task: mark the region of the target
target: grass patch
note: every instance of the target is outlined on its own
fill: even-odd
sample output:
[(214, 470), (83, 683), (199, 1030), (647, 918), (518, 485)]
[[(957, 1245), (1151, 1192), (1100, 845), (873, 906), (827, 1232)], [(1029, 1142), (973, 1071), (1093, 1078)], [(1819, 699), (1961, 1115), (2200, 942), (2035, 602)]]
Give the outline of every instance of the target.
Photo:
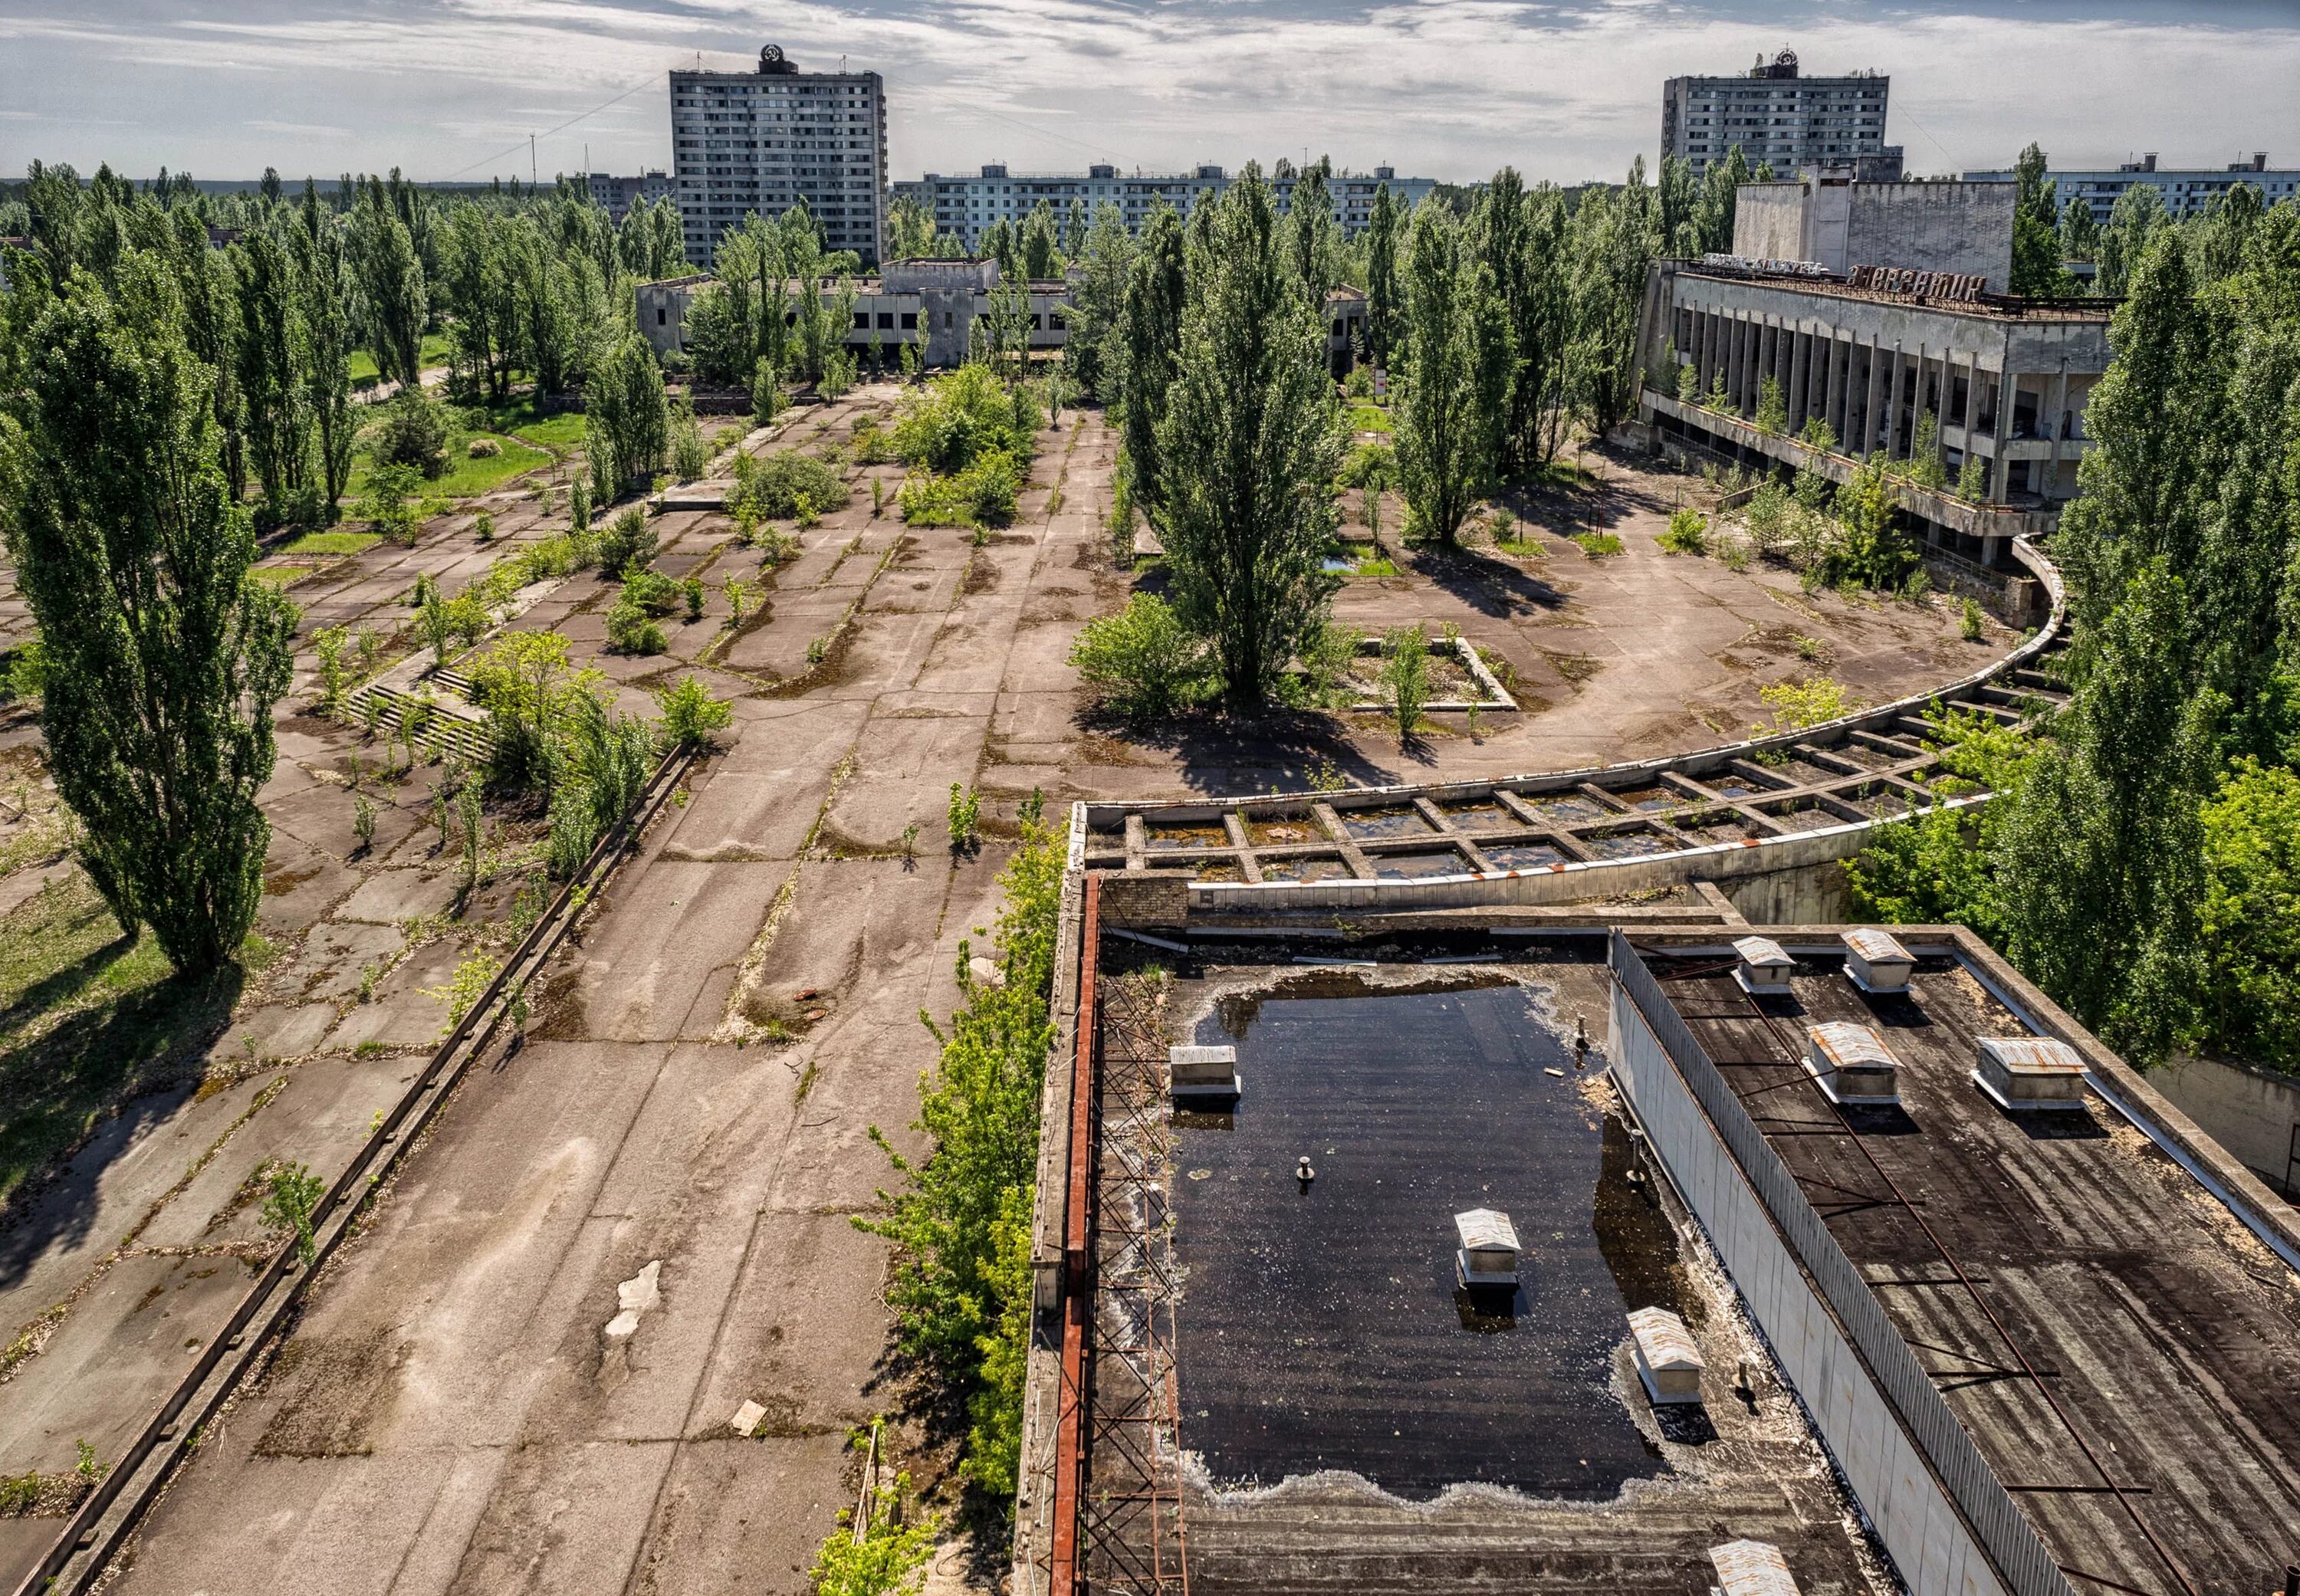
[[(448, 450), (451, 469), (439, 478), (420, 485), (422, 495), (453, 499), (473, 497), (492, 491), (514, 476), (553, 463), (553, 454), (515, 439), (493, 433), (473, 433), (458, 428), (453, 433)], [(364, 493), (372, 459), (363, 450), (357, 461), (346, 497), (354, 501)], [(502, 450), (494, 457), (470, 458), (467, 446), (475, 436), (495, 436)]]
[[(484, 408), (487, 432), (502, 436), (514, 437), (559, 454), (581, 446), (585, 432), (585, 416), (579, 411), (546, 411), (538, 408), (531, 393)], [(469, 442), (467, 437), (459, 440), (459, 445)]]
[(379, 535), (340, 530), (310, 532), (297, 537), (275, 553), (286, 557), (313, 556), (338, 557), (358, 555), (381, 541)]
[[(422, 368), (445, 367), (450, 361), (450, 343), (443, 331), (425, 334), (421, 342), (418, 362)], [(364, 348), (354, 350), (348, 360), (349, 379), (355, 387), (375, 385), (379, 375), (371, 353)]]
[(1365, 401), (1358, 401), (1352, 403), (1349, 412), (1348, 426), (1353, 432), (1372, 431), (1386, 434), (1392, 432), (1393, 425), (1385, 408)]
[(1573, 540), (1588, 558), (1595, 559), (1621, 555), (1625, 552), (1623, 544), (1617, 535), (1604, 532), (1586, 532), (1574, 536)]
[(317, 568), (307, 566), (276, 566), (260, 565), (250, 569), (250, 574), (253, 578), (283, 590), (313, 574)]
[(241, 982), (237, 970), (196, 983), (176, 978), (154, 936), (128, 942), (86, 876), (76, 870), (41, 890), (0, 921), (0, 1207), (74, 1149), (104, 1117), (146, 1093), (193, 1074), (228, 1020)]
[(1493, 545), (1498, 552), (1519, 559), (1542, 560), (1548, 558), (1548, 551), (1538, 540), (1529, 537), (1496, 539)]

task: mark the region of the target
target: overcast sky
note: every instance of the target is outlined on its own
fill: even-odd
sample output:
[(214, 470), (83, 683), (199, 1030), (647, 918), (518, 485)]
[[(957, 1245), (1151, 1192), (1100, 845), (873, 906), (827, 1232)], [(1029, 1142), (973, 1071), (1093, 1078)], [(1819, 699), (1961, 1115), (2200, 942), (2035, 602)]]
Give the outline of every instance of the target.
[(1146, 170), (1328, 153), (1344, 165), (1468, 181), (1507, 162), (1534, 179), (1616, 178), (1638, 153), (1654, 160), (1665, 77), (1746, 69), (1759, 53), (1795, 47), (1809, 73), (1873, 68), (1893, 78), (1888, 135), (1921, 174), (2005, 164), (2032, 137), (2062, 167), (2111, 164), (2152, 148), (2169, 164), (2220, 166), (2255, 148), (2300, 166), (2300, 0), (1991, 0), (1984, 8), (1952, 1), (1398, 0), (0, 0), (0, 171), (17, 176), (33, 157), (146, 176), (162, 165), (212, 179), (402, 167), (417, 179), (527, 175), (530, 133), (540, 173), (635, 170), (669, 161), (666, 70), (696, 62), (742, 70), (772, 40), (804, 68), (875, 68), (888, 79), (892, 175), (969, 170), (985, 160), (1051, 171), (1104, 159)]

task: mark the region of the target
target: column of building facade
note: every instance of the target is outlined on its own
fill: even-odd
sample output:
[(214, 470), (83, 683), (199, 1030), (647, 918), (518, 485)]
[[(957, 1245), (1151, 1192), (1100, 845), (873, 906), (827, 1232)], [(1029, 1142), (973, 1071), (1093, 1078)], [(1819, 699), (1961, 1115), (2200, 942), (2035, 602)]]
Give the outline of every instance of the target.
[(1845, 416), (1848, 410), (1853, 362), (1853, 342), (1849, 335), (1840, 337), (1833, 327), (1830, 333), (1831, 355), (1830, 395), (1824, 419), (1829, 421), (1841, 450), (1848, 430)]
[(1991, 470), (1991, 500), (2004, 503), (2009, 494), (2009, 462), (2007, 456), (2017, 378), (2009, 361), (2009, 345), (2003, 368), (1999, 374), (1994, 431), (1994, 458)]
[(2037, 486), (2040, 495), (2049, 495), (2050, 490), (2057, 486), (2059, 464), (2062, 456), (2062, 448), (2068, 390), (2067, 362), (2064, 356), (2054, 378), (2046, 415), (2051, 439), (2050, 450), (2046, 459), (2044, 485)]
[(1792, 378), (1786, 425), (1792, 436), (1800, 430), (1810, 407), (1811, 365), (1812, 337), (1801, 322), (1794, 328), (1792, 337)]

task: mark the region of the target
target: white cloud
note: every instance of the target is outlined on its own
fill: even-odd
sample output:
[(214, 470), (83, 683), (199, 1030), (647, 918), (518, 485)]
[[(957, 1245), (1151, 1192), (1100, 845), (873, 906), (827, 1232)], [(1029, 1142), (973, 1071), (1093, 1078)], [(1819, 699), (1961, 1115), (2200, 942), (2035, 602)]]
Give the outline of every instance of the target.
[[(162, 0), (125, 0), (104, 11), (0, 19), (33, 118), (57, 145), (33, 149), (27, 133), (0, 137), (0, 159), (19, 167), (33, 154), (138, 170), (194, 160), (217, 176), (292, 162), (280, 138), (356, 139), (357, 163), (445, 176), (639, 86), (638, 92), (542, 143), (542, 168), (575, 170), (588, 143), (593, 167), (664, 162), (669, 137), (658, 75), (696, 58), (738, 69), (771, 38), (804, 65), (873, 66), (888, 77), (890, 154), (897, 176), (1004, 158), (1019, 168), (1074, 167), (1093, 157), (1152, 169), (1327, 152), (1346, 163), (1470, 180), (1506, 162), (1537, 178), (1613, 177), (1657, 144), (1662, 80), (1675, 73), (1729, 71), (1781, 43), (1779, 18), (1750, 22), (1655, 0), (1390, 0), (1307, 12), (1308, 0), (1170, 0), (1150, 6), (1104, 0), (881, 0), (856, 9), (822, 0), (268, 0), (221, 21), (176, 18)], [(2203, 25), (2167, 0), (2157, 21), (2113, 21), (1988, 14), (1806, 15), (1794, 40), (1810, 71), (1872, 66), (1894, 77), (1889, 133), (1922, 172), (2002, 164), (2033, 137), (2066, 165), (2112, 162), (2144, 145), (2180, 163), (2219, 163), (2258, 147), (2300, 160), (2300, 103), (2286, 83), (2300, 36), (2288, 12), (2258, 29)], [(129, 96), (149, 118), (134, 137), (79, 136)]]

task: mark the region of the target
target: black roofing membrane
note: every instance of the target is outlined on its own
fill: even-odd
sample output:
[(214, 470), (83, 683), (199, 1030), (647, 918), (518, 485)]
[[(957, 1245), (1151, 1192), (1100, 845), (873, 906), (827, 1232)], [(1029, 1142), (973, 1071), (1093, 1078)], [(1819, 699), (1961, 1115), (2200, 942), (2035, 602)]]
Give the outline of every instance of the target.
[[(1351, 1471), (1399, 1498), (1424, 1500), (1471, 1481), (1542, 1497), (1610, 1500), (1626, 1482), (1668, 1472), (1612, 1390), (1614, 1362), (1638, 1282), (1667, 1275), (1666, 1227), (1604, 1221), (1598, 1207), (1626, 1213), (1625, 1157), (1605, 1158), (1607, 1141), (1627, 1143), (1578, 1087), (1571, 1025), (1551, 1018), (1548, 990), (1488, 971), (1426, 968), (1443, 990), (1367, 991), (1345, 972), (1298, 972), (1262, 991), (1226, 993), (1196, 1027), (1196, 1042), (1236, 1045), (1245, 1093), (1231, 1114), (1179, 1113), (1174, 1126), (1176, 1250), (1185, 1273), (1176, 1326), (1182, 1441), (1217, 1489), (1266, 1485), (1324, 1470)], [(1454, 1214), (1485, 1206), (1509, 1213), (1523, 1249), (1515, 1295), (1462, 1293), (1455, 1283)], [(1317, 1173), (1305, 1190), (1295, 1169), (1305, 1154)]]

